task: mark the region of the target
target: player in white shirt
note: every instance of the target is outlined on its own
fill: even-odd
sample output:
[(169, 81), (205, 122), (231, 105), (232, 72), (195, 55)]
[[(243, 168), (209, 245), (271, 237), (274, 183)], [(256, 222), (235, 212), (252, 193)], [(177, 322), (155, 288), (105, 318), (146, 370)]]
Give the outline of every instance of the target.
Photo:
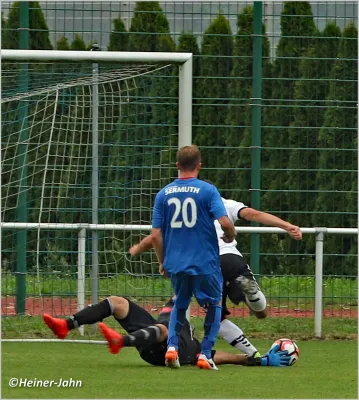
[[(220, 254), (220, 260), (224, 283), (222, 298), (222, 319), (220, 327), (219, 335), (231, 345), (250, 356), (256, 353), (257, 349), (250, 342), (239, 327), (225, 317), (231, 314), (227, 308), (226, 304), (227, 296), (233, 303), (238, 305), (241, 301), (245, 302), (258, 318), (262, 318), (266, 317), (266, 298), (260, 289), (250, 268), (237, 248), (237, 244), (236, 240), (226, 244), (222, 239), (224, 233), (216, 220), (215, 225), (217, 234)], [(293, 225), (271, 214), (259, 211), (249, 207), (240, 202), (222, 198), (229, 218), (234, 224), (238, 219), (243, 219), (277, 227), (286, 230), (291, 237), (296, 240), (301, 240), (302, 234), (299, 227)]]
[[(224, 233), (216, 220), (215, 224), (219, 247), (221, 266), (224, 282), (222, 305), (222, 316), (230, 315), (226, 305), (227, 296), (235, 305), (242, 301), (246, 302), (247, 304), (255, 314), (257, 318), (266, 318), (266, 301), (265, 297), (261, 291), (248, 264), (244, 260), (243, 256), (237, 248), (237, 244), (236, 240), (226, 244), (222, 239)], [(248, 207), (242, 203), (227, 199), (221, 198), (225, 206), (229, 219), (234, 223), (240, 219), (246, 219), (242, 215), (248, 213)]]

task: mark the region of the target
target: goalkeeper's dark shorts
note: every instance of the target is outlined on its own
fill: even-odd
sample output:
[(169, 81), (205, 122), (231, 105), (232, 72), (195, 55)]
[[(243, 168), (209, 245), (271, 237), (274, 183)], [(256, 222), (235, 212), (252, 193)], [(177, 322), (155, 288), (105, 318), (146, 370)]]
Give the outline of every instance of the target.
[[(157, 324), (162, 324), (168, 328), (170, 313), (171, 309), (167, 308), (159, 316), (157, 320), (144, 309), (135, 303), (127, 299), (129, 302), (129, 312), (127, 317), (123, 319), (117, 319), (121, 326), (129, 333)], [(201, 346), (197, 339), (193, 338), (191, 327), (187, 320), (186, 320), (181, 332), (179, 343), (179, 357), (181, 365), (192, 364), (196, 364), (197, 359), (200, 352)], [(142, 359), (150, 364), (158, 366), (165, 366), (165, 356), (167, 349), (167, 340), (147, 347), (140, 346), (136, 347)]]

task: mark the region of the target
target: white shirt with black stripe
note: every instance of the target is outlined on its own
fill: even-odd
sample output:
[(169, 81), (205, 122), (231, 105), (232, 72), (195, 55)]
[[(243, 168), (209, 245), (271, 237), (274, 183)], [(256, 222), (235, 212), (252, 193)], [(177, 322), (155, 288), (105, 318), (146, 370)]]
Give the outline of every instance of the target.
[[(235, 254), (241, 256), (242, 255), (237, 248), (237, 241), (235, 240), (229, 243), (225, 243), (222, 239), (224, 232), (221, 227), (217, 219), (215, 225), (218, 241), (220, 255), (229, 254)], [(242, 203), (227, 199), (222, 198), (225, 207), (229, 218), (233, 224), (239, 219), (239, 214), (241, 210), (249, 207)]]

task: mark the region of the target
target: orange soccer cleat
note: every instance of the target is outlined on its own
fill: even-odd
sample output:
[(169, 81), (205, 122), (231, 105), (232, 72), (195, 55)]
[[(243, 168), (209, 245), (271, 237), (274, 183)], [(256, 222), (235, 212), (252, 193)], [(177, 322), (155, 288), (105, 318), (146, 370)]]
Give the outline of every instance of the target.
[(66, 320), (58, 318), (55, 318), (47, 314), (43, 314), (43, 319), (46, 324), (53, 332), (59, 339), (64, 339), (67, 335), (69, 331)]
[(173, 347), (169, 347), (165, 355), (165, 365), (171, 368), (175, 369), (180, 368), (180, 364), (177, 350)]
[(99, 326), (103, 335), (107, 341), (108, 343), (109, 351), (113, 354), (117, 354), (124, 346), (124, 341), (123, 336), (107, 326), (107, 325), (103, 323), (98, 323)]
[(214, 370), (218, 370), (212, 358), (207, 358), (204, 354), (200, 354), (197, 361), (197, 366), (201, 369)]

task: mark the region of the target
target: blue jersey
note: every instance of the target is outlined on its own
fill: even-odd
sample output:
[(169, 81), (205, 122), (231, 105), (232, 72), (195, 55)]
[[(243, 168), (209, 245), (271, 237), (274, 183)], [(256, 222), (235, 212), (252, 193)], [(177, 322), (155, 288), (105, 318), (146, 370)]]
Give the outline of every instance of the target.
[(177, 179), (165, 187), (157, 194), (154, 205), (152, 227), (161, 229), (163, 237), (164, 255), (163, 267), (169, 275), (184, 272), (189, 275), (204, 275), (212, 273), (220, 269), (218, 241), (214, 224), (214, 220), (227, 215), (221, 196), (215, 186), (196, 178)]

